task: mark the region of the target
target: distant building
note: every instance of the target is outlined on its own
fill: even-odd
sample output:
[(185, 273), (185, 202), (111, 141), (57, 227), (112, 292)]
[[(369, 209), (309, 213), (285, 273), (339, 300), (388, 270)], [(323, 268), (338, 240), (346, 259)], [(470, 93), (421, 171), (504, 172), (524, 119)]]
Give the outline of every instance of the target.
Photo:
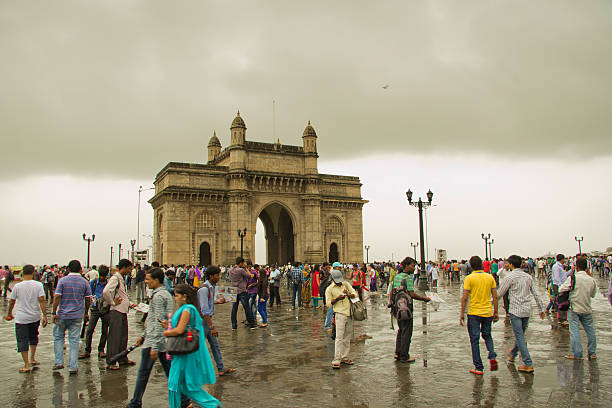
[(232, 264), (240, 254), (241, 244), (238, 230), (248, 229), (243, 243), (245, 259), (253, 259), (255, 252), (254, 233), (258, 217), (265, 227), (267, 262), (284, 264), (293, 261), (317, 263), (325, 261), (348, 263), (363, 262), (362, 206), (368, 202), (361, 197), (361, 184), (358, 177), (321, 174), (318, 172), (317, 135), (309, 121), (302, 135), (303, 146), (282, 145), (277, 139), (276, 144), (246, 141), (246, 126), (239, 112), (230, 126), (231, 144), (223, 150), (215, 132), (208, 144), (208, 164), (179, 163), (169, 162), (155, 177), (155, 196), (149, 201), (154, 210), (154, 259), (163, 264)]

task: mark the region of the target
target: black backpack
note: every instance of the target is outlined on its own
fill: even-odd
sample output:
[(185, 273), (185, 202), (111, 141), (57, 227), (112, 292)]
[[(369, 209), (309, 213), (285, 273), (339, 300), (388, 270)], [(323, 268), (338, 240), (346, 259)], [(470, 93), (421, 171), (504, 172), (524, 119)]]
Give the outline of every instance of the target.
[(399, 321), (403, 321), (412, 319), (412, 299), (409, 294), (407, 290), (406, 283), (407, 278), (403, 278), (400, 288), (394, 288), (392, 292), (391, 311), (392, 315)]

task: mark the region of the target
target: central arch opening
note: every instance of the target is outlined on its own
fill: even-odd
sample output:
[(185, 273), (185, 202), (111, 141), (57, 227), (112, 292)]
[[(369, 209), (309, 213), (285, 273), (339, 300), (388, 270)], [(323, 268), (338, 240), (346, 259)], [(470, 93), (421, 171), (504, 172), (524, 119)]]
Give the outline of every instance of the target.
[(201, 243), (199, 251), (199, 264), (201, 268), (203, 266), (206, 267), (212, 264), (212, 258), (211, 254), (210, 245), (208, 242), (205, 241)]
[(265, 238), (265, 263), (258, 255), (261, 252), (256, 250), (257, 262), (269, 265), (276, 264), (280, 265), (294, 262), (294, 227), (293, 222), (289, 213), (283, 206), (277, 203), (272, 203), (264, 208), (258, 216), (258, 220), (262, 222), (263, 228), (256, 228), (256, 242), (262, 242), (261, 235), (263, 231)]

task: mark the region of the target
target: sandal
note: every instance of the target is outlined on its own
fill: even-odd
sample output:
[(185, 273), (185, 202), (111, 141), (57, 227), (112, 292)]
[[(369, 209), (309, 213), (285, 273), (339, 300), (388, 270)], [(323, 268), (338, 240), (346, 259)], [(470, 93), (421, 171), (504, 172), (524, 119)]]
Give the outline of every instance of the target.
[(572, 360), (583, 360), (582, 356), (581, 358), (580, 356), (579, 358), (572, 355), (565, 355), (564, 358)]
[(32, 368), (27, 368), (23, 367), (19, 369), (19, 372), (22, 373), (30, 373), (32, 370)]
[(341, 361), (341, 364), (350, 365), (354, 365), (354, 362), (353, 361), (349, 359), (346, 359)]
[(339, 363), (332, 363), (332, 368), (335, 369), (339, 369), (341, 368), (341, 364)]
[(39, 362), (35, 360), (33, 361), (31, 361), (30, 364), (32, 366), (36, 366), (40, 365), (40, 362)]
[(228, 368), (219, 373), (219, 376), (223, 376), (228, 375), (232, 373), (236, 372), (236, 369), (232, 368)]
[(120, 369), (119, 365), (115, 364), (113, 365), (109, 365), (107, 366), (107, 370), (118, 370)]
[(102, 352), (99, 352), (98, 354), (98, 358), (101, 359), (106, 358), (106, 353)]
[(54, 366), (53, 366), (52, 370), (54, 371), (63, 369), (64, 367), (64, 365), (56, 365)]

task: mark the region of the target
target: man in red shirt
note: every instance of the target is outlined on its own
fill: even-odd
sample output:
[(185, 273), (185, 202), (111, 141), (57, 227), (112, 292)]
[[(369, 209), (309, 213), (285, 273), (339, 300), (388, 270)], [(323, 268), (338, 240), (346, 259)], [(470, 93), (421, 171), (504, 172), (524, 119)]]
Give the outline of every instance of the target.
[(486, 273), (491, 273), (491, 263), (487, 257), (483, 263), (483, 271)]

